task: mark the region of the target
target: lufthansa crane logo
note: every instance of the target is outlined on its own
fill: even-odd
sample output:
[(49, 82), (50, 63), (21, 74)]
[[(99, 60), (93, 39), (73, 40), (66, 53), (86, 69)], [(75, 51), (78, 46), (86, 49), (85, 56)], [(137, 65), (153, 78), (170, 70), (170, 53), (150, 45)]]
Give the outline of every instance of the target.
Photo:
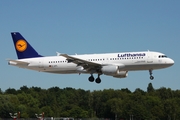
[(27, 42), (24, 40), (18, 40), (16, 43), (16, 49), (20, 52), (22, 52), (26, 50), (27, 46)]

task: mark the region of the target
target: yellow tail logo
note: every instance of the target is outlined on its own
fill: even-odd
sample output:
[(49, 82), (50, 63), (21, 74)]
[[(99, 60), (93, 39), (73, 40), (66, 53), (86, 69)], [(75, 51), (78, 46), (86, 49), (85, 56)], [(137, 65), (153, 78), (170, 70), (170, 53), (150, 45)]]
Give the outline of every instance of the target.
[(27, 46), (27, 42), (24, 40), (18, 40), (16, 43), (16, 49), (20, 52), (22, 52), (26, 50)]

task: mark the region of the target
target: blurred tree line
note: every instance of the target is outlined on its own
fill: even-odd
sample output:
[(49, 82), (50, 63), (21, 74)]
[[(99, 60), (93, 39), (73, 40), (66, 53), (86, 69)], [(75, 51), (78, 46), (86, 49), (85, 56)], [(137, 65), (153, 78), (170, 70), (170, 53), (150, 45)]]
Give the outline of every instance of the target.
[(10, 113), (20, 112), (22, 118), (35, 118), (35, 113), (39, 114), (43, 112), (45, 117), (63, 117), (86, 118), (111, 118), (116, 119), (147, 120), (167, 120), (171, 119), (173, 120), (180, 119), (180, 90), (172, 90), (169, 88), (165, 88), (163, 87), (158, 89), (154, 89), (152, 84), (150, 82), (147, 87), (147, 91), (144, 91), (138, 88), (133, 92), (128, 89), (119, 89), (121, 90), (108, 89), (91, 91), (87, 90), (70, 88), (66, 88), (62, 89), (58, 87), (54, 87), (47, 89), (42, 89), (39, 87), (34, 87), (28, 88), (27, 86), (23, 86), (18, 90), (13, 88), (9, 88), (3, 92), (0, 88), (0, 118), (10, 118), (9, 112)]

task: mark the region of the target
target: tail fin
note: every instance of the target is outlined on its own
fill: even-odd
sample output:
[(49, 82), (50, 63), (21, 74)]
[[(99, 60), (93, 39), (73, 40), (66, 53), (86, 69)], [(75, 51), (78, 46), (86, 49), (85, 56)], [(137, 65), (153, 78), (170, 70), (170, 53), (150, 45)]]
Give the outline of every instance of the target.
[(18, 59), (31, 58), (38, 57), (42, 57), (42, 56), (38, 54), (35, 50), (26, 40), (19, 32), (12, 32), (11, 34), (14, 44), (15, 48), (18, 58)]

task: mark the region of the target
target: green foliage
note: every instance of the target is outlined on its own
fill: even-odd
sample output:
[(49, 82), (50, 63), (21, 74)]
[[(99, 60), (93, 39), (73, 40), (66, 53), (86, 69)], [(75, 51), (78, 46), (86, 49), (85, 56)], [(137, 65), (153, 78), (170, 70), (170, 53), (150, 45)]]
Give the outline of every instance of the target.
[(152, 83), (149, 83), (147, 89), (148, 94), (149, 93), (154, 92), (154, 89)]
[(107, 101), (107, 105), (109, 108), (111, 113), (112, 112), (115, 116), (116, 117), (118, 116), (116, 115), (123, 116), (122, 114), (123, 112), (123, 108), (122, 110), (123, 106), (123, 100), (122, 100), (119, 98), (113, 98)]
[(53, 116), (53, 112), (50, 106), (45, 106), (41, 108), (41, 112), (42, 110), (45, 114), (45, 116), (50, 117), (52, 117)]
[(3, 92), (0, 87), (0, 94), (3, 94)]
[(15, 109), (14, 105), (11, 101), (11, 97), (13, 96), (10, 95), (0, 95), (0, 114), (1, 116), (0, 117), (4, 118), (8, 118), (9, 117), (9, 113), (13, 112)]
[(154, 89), (152, 83), (149, 83), (147, 87), (147, 92), (142, 90), (138, 88), (133, 92), (132, 92), (126, 88), (119, 90), (110, 89), (90, 91), (88, 90), (86, 91), (82, 89), (66, 88), (62, 89), (58, 87), (53, 87), (46, 90), (39, 87), (33, 87), (29, 88), (26, 86), (22, 86), (18, 91), (12, 88), (8, 88), (4, 93), (0, 88), (0, 118), (10, 118), (9, 113), (14, 113), (21, 112), (21, 118), (36, 118), (35, 114), (41, 114), (43, 111), (45, 117), (63, 117), (86, 118), (101, 118), (124, 119), (128, 119), (133, 116), (133, 119), (155, 120), (166, 119), (180, 119), (180, 90), (173, 91), (169, 88), (165, 88), (163, 87), (158, 89)]

